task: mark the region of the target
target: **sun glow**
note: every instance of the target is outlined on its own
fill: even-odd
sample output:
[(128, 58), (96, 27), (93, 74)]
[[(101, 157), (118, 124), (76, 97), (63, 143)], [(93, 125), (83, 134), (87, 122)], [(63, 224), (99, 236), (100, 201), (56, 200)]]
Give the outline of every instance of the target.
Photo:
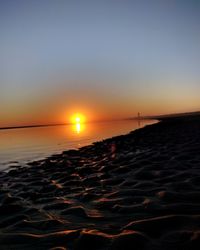
[(84, 115), (79, 113), (74, 114), (71, 118), (72, 119), (70, 119), (72, 124), (82, 123), (86, 122), (84, 121), (86, 120)]
[(73, 115), (70, 120), (73, 125), (73, 130), (78, 134), (83, 131), (85, 120), (86, 120), (84, 115), (79, 113), (77, 113)]

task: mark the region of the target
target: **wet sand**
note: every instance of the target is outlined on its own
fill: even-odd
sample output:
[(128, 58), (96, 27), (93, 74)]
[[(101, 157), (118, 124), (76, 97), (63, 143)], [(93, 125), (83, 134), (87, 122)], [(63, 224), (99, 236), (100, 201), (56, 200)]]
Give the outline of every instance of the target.
[(196, 117), (166, 118), (161, 122), (135, 131), (127, 135), (111, 138), (77, 150), (70, 150), (41, 161), (31, 163), (28, 168), (22, 167), (13, 168), (8, 173), (0, 172), (0, 250), (34, 249), (75, 250), (140, 250), (144, 249), (153, 250), (200, 250), (200, 117)]

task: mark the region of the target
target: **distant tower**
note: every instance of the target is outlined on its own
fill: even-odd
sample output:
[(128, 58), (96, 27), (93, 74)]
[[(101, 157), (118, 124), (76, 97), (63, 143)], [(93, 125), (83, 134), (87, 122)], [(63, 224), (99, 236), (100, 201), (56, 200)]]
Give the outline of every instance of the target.
[(140, 112), (138, 112), (138, 127), (142, 126), (141, 125), (140, 123), (141, 115), (140, 117)]

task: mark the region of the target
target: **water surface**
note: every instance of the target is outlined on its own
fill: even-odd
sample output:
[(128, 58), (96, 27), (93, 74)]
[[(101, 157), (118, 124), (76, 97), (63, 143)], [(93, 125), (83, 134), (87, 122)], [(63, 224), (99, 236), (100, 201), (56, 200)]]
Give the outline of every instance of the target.
[(25, 165), (27, 162), (44, 158), (48, 156), (56, 153), (60, 153), (65, 150), (70, 149), (75, 149), (83, 146), (88, 145), (94, 142), (114, 136), (125, 134), (131, 131), (156, 122), (155, 120), (147, 120), (138, 122), (134, 120), (123, 120), (125, 121), (105, 122), (93, 123), (69, 125), (65, 125), (49, 127), (39, 127), (27, 128), (4, 130), (0, 130), (0, 170), (6, 169), (10, 166), (17, 165)]

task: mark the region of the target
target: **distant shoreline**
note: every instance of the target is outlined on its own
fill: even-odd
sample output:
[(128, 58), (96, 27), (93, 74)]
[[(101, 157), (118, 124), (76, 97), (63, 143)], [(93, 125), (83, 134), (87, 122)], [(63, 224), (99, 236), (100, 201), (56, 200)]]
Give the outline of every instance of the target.
[(180, 113), (168, 114), (162, 115), (148, 116), (142, 117), (145, 119), (152, 119), (163, 120), (175, 118), (185, 118), (198, 116), (200, 115), (200, 111), (196, 111), (194, 112), (188, 112)]
[(172, 120), (181, 118), (182, 119), (187, 119), (191, 117), (195, 117), (200, 116), (200, 111), (196, 111), (194, 112), (175, 113), (171, 114), (156, 115), (146, 116), (142, 116), (142, 115), (138, 117), (130, 117), (125, 120), (159, 120), (161, 121), (166, 120), (170, 120), (168, 119)]
[[(150, 119), (161, 120), (165, 120), (171, 118), (184, 118), (198, 116), (200, 115), (200, 111), (195, 111), (197, 112), (192, 112), (178, 113), (162, 115), (148, 116), (133, 117), (121, 119), (118, 120), (143, 120)], [(48, 124), (30, 125), (14, 126), (4, 127), (0, 127), (0, 130), (20, 129), (27, 128), (47, 127), (56, 126), (71, 125), (69, 124), (71, 123), (59, 123), (55, 124)], [(106, 120), (109, 121), (116, 121), (116, 119), (112, 119), (114, 120)], [(106, 122), (104, 121), (97, 121), (100, 122)]]
[[(0, 130), (18, 129), (29, 128), (45, 127), (58, 126), (73, 125), (72, 123), (60, 123), (56, 124), (47, 124), (31, 125), (16, 126), (4, 127), (0, 127)], [(145, 118), (136, 119), (138, 118), (125, 119), (123, 118), (121, 119), (105, 120), (98, 121), (94, 121), (86, 122), (87, 123), (94, 123), (111, 122), (121, 121), (132, 120), (148, 120)]]
[(70, 125), (68, 124), (45, 124), (43, 125), (31, 125), (19, 126), (5, 127), (0, 127), (0, 130), (4, 130), (15, 129), (30, 128), (45, 127), (55, 126)]

